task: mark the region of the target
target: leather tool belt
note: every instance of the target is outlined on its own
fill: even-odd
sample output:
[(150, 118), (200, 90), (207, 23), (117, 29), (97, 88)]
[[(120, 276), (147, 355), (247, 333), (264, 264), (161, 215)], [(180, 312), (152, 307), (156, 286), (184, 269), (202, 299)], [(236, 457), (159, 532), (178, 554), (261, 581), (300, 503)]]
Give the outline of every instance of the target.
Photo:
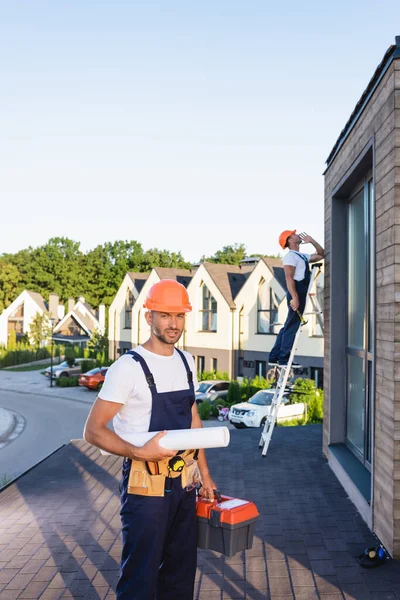
[(170, 459), (165, 459), (161, 461), (147, 462), (132, 459), (128, 483), (128, 493), (132, 494), (163, 497), (165, 493), (166, 485), (167, 480), (181, 476), (182, 488), (190, 488), (198, 479), (198, 468), (197, 464), (198, 454), (198, 450), (186, 450), (179, 453)]

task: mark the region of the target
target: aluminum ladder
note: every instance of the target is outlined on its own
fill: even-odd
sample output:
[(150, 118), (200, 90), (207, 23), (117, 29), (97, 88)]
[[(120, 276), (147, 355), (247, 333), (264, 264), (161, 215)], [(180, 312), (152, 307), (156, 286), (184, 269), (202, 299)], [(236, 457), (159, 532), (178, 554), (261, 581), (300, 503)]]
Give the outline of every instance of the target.
[[(279, 376), (274, 396), (271, 403), (271, 407), (268, 415), (266, 419), (258, 447), (262, 448), (262, 457), (266, 456), (276, 422), (278, 412), (288, 380), (289, 374), (291, 370), (294, 357), (296, 352), (298, 339), (303, 325), (308, 321), (301, 320), (299, 325), (291, 351), (287, 366), (279, 368)], [(315, 314), (319, 324), (323, 331), (323, 321), (321, 316), (322, 312), (318, 302), (315, 302), (316, 297), (316, 293), (312, 291), (314, 284), (321, 273), (321, 263), (316, 263), (312, 265), (311, 276), (306, 298), (306, 306), (309, 299), (312, 305), (313, 311), (304, 314), (310, 315)]]

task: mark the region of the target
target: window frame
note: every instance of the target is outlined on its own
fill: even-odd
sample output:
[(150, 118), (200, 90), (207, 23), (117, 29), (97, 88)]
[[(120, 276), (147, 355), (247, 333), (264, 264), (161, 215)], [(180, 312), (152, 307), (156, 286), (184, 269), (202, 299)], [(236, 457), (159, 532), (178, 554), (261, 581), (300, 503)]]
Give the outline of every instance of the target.
[[(275, 304), (275, 308), (271, 308), (271, 306), (275, 300), (278, 301), (278, 299), (269, 281), (268, 283), (262, 276), (259, 282), (257, 292), (257, 335), (277, 335), (274, 329), (277, 325), (274, 325), (278, 317), (279, 313), (279, 304)], [(260, 294), (261, 288), (265, 285), (268, 291), (268, 308), (260, 308), (261, 301), (260, 298)], [(268, 313), (268, 323), (269, 331), (261, 331), (260, 325), (261, 323), (260, 317), (261, 313)], [(272, 320), (273, 313), (275, 314), (274, 320)]]
[[(218, 328), (218, 304), (216, 300), (208, 287), (203, 281), (200, 286), (201, 300), (199, 312), (200, 318), (200, 322), (199, 331), (207, 333), (216, 333)], [(204, 327), (204, 319), (206, 316), (207, 328)], [(206, 299), (208, 306), (204, 309), (204, 303)], [(215, 317), (215, 329), (213, 329), (214, 315)], [(205, 295), (204, 290), (207, 290), (206, 298)], [(215, 309), (213, 308), (213, 304), (215, 305)]]
[[(135, 300), (131, 289), (128, 287), (125, 294), (124, 315), (124, 329), (128, 330), (132, 329), (132, 311)], [(129, 325), (126, 323), (129, 322)]]

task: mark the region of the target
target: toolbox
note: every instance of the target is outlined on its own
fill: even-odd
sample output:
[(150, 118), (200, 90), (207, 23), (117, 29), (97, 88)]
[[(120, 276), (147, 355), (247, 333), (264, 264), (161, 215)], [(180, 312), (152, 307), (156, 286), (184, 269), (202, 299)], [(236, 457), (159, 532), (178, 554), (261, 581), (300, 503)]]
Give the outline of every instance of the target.
[(228, 556), (232, 556), (238, 552), (252, 547), (256, 523), (259, 513), (254, 503), (249, 501), (222, 495), (218, 493), (213, 501), (198, 497), (196, 508), (197, 520), (198, 548), (216, 551)]

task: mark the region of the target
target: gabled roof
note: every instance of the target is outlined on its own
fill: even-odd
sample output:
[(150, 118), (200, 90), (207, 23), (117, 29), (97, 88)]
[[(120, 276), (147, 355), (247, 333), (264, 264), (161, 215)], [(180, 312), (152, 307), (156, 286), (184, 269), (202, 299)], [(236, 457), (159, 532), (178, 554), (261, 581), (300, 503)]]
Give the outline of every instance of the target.
[(25, 290), (27, 294), (31, 297), (43, 312), (47, 312), (47, 306), (41, 294), (37, 292), (33, 292), (28, 290)]
[(83, 304), (88, 311), (96, 318), (96, 313), (94, 309), (86, 302), (83, 303)]
[(139, 294), (142, 289), (150, 274), (149, 273), (129, 272), (128, 271), (128, 275), (134, 284), (136, 289)]
[(203, 265), (227, 302), (231, 308), (235, 308), (234, 300), (237, 295), (251, 273), (254, 269), (254, 265), (248, 266), (241, 266), (204, 262)]
[(91, 335), (98, 325), (98, 321), (94, 316), (93, 318), (74, 310), (67, 313), (59, 323), (55, 326), (54, 331), (55, 333), (60, 330), (65, 323), (71, 318), (77, 322), (81, 327), (87, 331), (88, 335)]
[(173, 279), (177, 281), (186, 287), (188, 286), (190, 282), (193, 277), (194, 271), (187, 269), (170, 268), (162, 267), (155, 267), (154, 269), (160, 279)]
[(268, 266), (272, 273), (275, 278), (284, 290), (287, 292), (287, 288), (285, 275), (282, 260), (276, 258), (262, 257), (264, 263)]

